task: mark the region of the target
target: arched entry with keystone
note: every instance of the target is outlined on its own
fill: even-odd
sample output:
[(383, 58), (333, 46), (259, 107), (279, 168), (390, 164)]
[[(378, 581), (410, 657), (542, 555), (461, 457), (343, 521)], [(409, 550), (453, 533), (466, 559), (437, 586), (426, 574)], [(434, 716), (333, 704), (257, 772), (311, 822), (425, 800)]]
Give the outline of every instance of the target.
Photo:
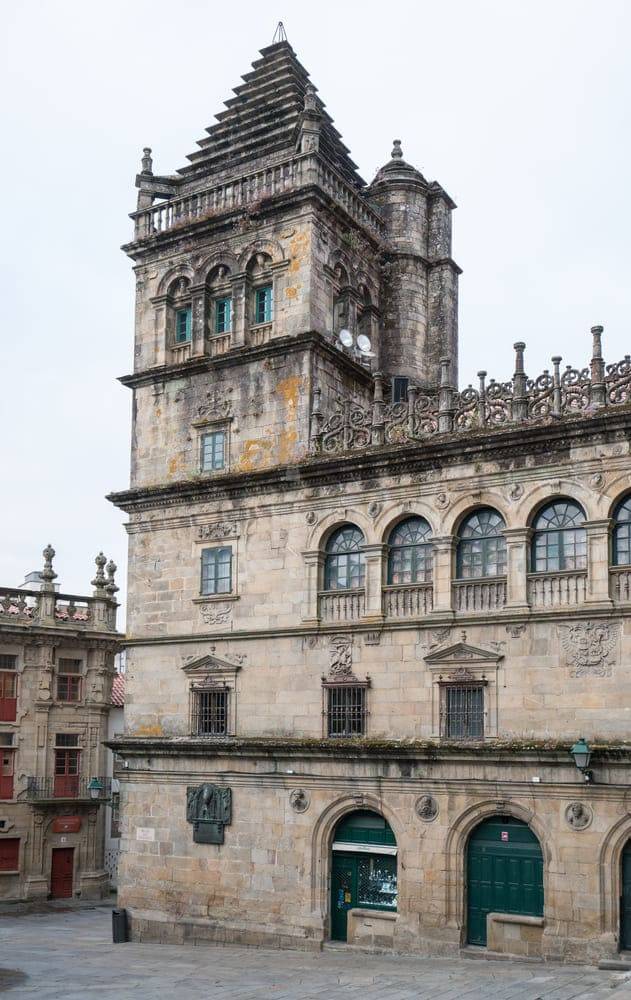
[(365, 810), (358, 810), (345, 815), (336, 825), (332, 846), (331, 881), (331, 936), (333, 940), (346, 941), (348, 936), (348, 914), (350, 910), (372, 910), (395, 913), (397, 908), (397, 848), (395, 836), (388, 822), (376, 812)]

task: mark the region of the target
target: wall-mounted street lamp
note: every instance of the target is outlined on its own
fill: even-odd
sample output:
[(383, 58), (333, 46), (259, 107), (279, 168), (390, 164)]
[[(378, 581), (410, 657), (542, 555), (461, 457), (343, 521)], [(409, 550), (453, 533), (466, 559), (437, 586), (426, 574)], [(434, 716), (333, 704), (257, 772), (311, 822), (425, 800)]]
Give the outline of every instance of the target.
[(88, 785), (88, 790), (90, 794), (90, 797), (94, 800), (101, 798), (104, 788), (103, 784), (98, 777), (92, 777)]
[(591, 757), (591, 751), (588, 744), (583, 737), (579, 738), (569, 751), (573, 758), (576, 766), (583, 776), (584, 782), (591, 783), (593, 780), (593, 772), (589, 769), (589, 765)]

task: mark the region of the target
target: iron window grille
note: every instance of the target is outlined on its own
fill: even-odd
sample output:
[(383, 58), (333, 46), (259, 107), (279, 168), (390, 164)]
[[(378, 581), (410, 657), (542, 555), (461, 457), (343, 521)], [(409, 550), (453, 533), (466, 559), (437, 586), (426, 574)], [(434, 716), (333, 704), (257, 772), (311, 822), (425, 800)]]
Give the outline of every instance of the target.
[(480, 739), (484, 738), (485, 708), (484, 692), (487, 681), (462, 683), (442, 683), (441, 688), (441, 737), (458, 740), (467, 739)]
[(614, 522), (612, 542), (613, 565), (631, 565), (631, 496), (627, 496), (617, 507), (614, 514)]
[(225, 431), (212, 431), (203, 434), (201, 438), (201, 472), (222, 470), (225, 466), (225, 457), (226, 435)]
[(81, 676), (82, 664), (82, 660), (72, 659), (60, 658), (59, 662), (57, 682), (57, 696), (58, 700), (63, 701), (75, 702), (80, 700), (81, 696), (81, 684), (82, 680)]
[(570, 500), (559, 500), (544, 507), (537, 516), (533, 526), (534, 530), (531, 553), (531, 572), (559, 572), (569, 570), (583, 570), (587, 568), (587, 538), (584, 526), (585, 515), (579, 505)]
[(201, 560), (201, 595), (207, 595), (226, 594), (232, 591), (232, 547), (218, 547), (202, 549)]
[(428, 583), (432, 581), (433, 547), (431, 543), (431, 527), (424, 518), (414, 517), (402, 522), (391, 532), (389, 540), (387, 581), (389, 585), (403, 585), (417, 583)]
[(469, 515), (460, 527), (457, 551), (457, 579), (476, 579), (506, 575), (507, 560), (506, 541), (503, 532), (506, 523), (498, 512), (490, 508), (481, 508)]
[(331, 535), (326, 546), (324, 584), (326, 590), (339, 590), (354, 589), (363, 587), (365, 574), (364, 557), (361, 547), (364, 542), (364, 537), (361, 531), (353, 525), (345, 525)]
[(204, 736), (228, 736), (229, 724), (229, 690), (225, 688), (209, 688), (191, 691), (191, 730), (193, 735)]
[(350, 738), (366, 735), (367, 707), (367, 683), (342, 684), (324, 682), (324, 689), (326, 700), (326, 733), (329, 738)]

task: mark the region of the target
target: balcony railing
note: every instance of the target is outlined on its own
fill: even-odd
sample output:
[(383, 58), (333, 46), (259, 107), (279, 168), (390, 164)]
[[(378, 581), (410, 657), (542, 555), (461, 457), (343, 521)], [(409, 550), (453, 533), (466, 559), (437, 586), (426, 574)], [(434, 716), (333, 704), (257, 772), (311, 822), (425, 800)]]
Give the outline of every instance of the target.
[(506, 602), (506, 579), (502, 577), (484, 579), (455, 581), (452, 585), (453, 605), (455, 612), (463, 612), (472, 613), (499, 610), (503, 608)]
[(346, 622), (360, 619), (364, 615), (365, 595), (363, 588), (353, 590), (327, 591), (319, 593), (319, 616), (322, 621), (331, 622)]
[[(59, 775), (51, 777), (27, 777), (26, 801), (84, 800), (103, 801), (110, 798), (111, 790), (111, 780), (108, 776), (95, 778), (70, 775)], [(94, 787), (97, 781), (99, 786)]]
[(613, 601), (619, 604), (631, 603), (631, 567), (612, 567), (610, 570), (610, 594)]
[(422, 617), (432, 611), (433, 605), (433, 587), (432, 583), (401, 586), (388, 586), (383, 589), (383, 612), (386, 617), (395, 618)]
[(550, 609), (576, 606), (584, 602), (586, 596), (587, 580), (587, 572), (566, 572), (529, 574), (528, 579), (528, 601), (531, 608), (544, 609)]
[(116, 603), (107, 599), (101, 600), (97, 598), (14, 588), (1, 588), (0, 593), (0, 622), (13, 622), (27, 626), (39, 626), (43, 624), (58, 626), (70, 625), (72, 629), (107, 630), (115, 631)]
[(208, 352), (211, 357), (217, 357), (229, 351), (231, 346), (231, 333), (227, 333), (222, 335), (216, 335), (208, 340)]
[(247, 346), (258, 347), (266, 343), (270, 340), (272, 331), (272, 323), (259, 324), (251, 327), (246, 331), (245, 337)]

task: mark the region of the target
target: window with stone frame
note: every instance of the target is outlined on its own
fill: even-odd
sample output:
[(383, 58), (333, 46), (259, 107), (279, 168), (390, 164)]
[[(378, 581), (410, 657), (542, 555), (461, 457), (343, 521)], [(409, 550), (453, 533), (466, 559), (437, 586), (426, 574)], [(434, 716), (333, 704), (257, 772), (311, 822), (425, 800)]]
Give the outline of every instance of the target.
[(486, 681), (473, 680), (464, 682), (442, 682), (440, 686), (441, 690), (441, 718), (440, 733), (443, 738), (456, 740), (483, 739), (485, 734), (485, 699)]
[(368, 715), (367, 698), (368, 682), (353, 681), (351, 682), (323, 681), (325, 728), (326, 737), (335, 738), (346, 738), (366, 736), (367, 713)]
[(433, 549), (431, 538), (432, 532), (429, 524), (423, 517), (413, 517), (401, 522), (392, 530), (388, 539), (388, 561), (387, 584), (402, 586), (417, 583), (430, 583), (432, 579)]
[(230, 699), (232, 693), (226, 684), (198, 684), (191, 687), (190, 698), (191, 734), (197, 736), (226, 736), (230, 734)]
[(505, 523), (501, 515), (493, 508), (478, 508), (469, 514), (461, 524), (458, 534), (456, 567), (458, 579), (477, 579), (491, 577), (505, 576), (507, 569), (507, 556), (506, 541), (504, 533)]
[(627, 496), (616, 506), (613, 517), (612, 544), (612, 560), (614, 566), (626, 566), (631, 565), (631, 496)]
[(16, 720), (17, 714), (17, 687), (18, 683), (17, 664), (17, 656), (10, 654), (0, 654), (0, 722), (12, 722)]
[(0, 837), (0, 871), (19, 871), (19, 866), (20, 838), (10, 838)]
[(0, 800), (9, 800), (13, 798), (14, 792), (14, 782), (15, 760), (14, 737), (13, 733), (0, 733)]
[(226, 296), (214, 299), (213, 303), (214, 313), (214, 323), (213, 328), (215, 334), (222, 334), (231, 332), (232, 326), (232, 298)]
[(57, 700), (67, 702), (78, 702), (81, 700), (82, 688), (82, 660), (62, 657), (60, 657), (58, 662), (57, 679)]
[(539, 511), (533, 523), (533, 534), (531, 552), (531, 571), (552, 573), (573, 570), (585, 570), (587, 566), (587, 538), (584, 526), (585, 515), (581, 507), (575, 502), (569, 499), (561, 499), (548, 504)]
[(364, 543), (363, 533), (354, 524), (345, 524), (330, 535), (326, 545), (324, 569), (324, 590), (344, 590), (360, 588), (364, 586), (365, 567), (362, 547)]
[(200, 591), (202, 596), (212, 596), (222, 594), (228, 594), (232, 592), (232, 548), (228, 545), (209, 548), (203, 548), (201, 555), (201, 584)]
[(172, 347), (178, 348), (191, 343), (192, 335), (192, 306), (190, 282), (186, 277), (182, 276), (171, 283), (168, 294), (169, 316), (169, 338)]
[(225, 429), (211, 429), (203, 432), (200, 437), (200, 470), (203, 472), (222, 471), (226, 466), (227, 433)]
[(260, 324), (271, 323), (273, 319), (273, 287), (270, 283), (263, 286), (256, 288), (254, 294), (254, 324)]
[(77, 734), (67, 733), (57, 733), (55, 739), (54, 762), (54, 797), (74, 797), (78, 796), (81, 766), (81, 750), (79, 746), (79, 738)]

